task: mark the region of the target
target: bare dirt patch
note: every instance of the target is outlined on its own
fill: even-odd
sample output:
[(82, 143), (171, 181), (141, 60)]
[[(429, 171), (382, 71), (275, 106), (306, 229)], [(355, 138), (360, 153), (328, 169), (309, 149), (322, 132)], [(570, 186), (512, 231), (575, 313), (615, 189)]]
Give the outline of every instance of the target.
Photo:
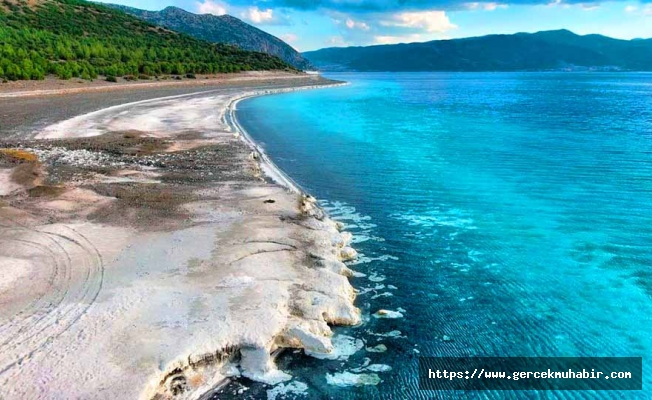
[(80, 150), (84, 149), (89, 151), (102, 152), (114, 155), (128, 155), (132, 156), (145, 155), (149, 155), (162, 152), (170, 146), (172, 142), (158, 138), (148, 137), (146, 133), (138, 131), (128, 131), (124, 132), (116, 132), (90, 138), (71, 139), (64, 141), (52, 141), (51, 144), (55, 146), (59, 145), (71, 150)]
[[(60, 221), (85, 215), (90, 221), (106, 224), (125, 226), (142, 230), (165, 230), (190, 226), (190, 217), (184, 205), (198, 200), (198, 192), (221, 182), (236, 181), (240, 182), (255, 181), (255, 164), (250, 160), (248, 147), (237, 139), (223, 140), (206, 139), (198, 132), (183, 132), (173, 139), (161, 139), (144, 131), (111, 132), (97, 137), (39, 141), (1, 141), (0, 163), (13, 167), (11, 180), (26, 189), (27, 196), (16, 194), (8, 199), (9, 203), (43, 217), (48, 216)], [(80, 204), (75, 205), (68, 199), (57, 199), (74, 187), (95, 193), (99, 197), (113, 200), (97, 207), (97, 202), (80, 199)]]

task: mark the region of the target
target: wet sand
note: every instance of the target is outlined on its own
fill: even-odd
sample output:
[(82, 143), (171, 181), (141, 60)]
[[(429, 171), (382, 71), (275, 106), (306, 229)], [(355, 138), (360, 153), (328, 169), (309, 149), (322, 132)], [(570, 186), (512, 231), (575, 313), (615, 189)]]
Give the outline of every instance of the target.
[[(262, 171), (274, 171), (274, 166), (245, 140), (228, 116), (235, 99), (281, 89), (310, 88), (334, 84), (319, 77), (273, 78), (266, 76), (263, 81), (232, 84), (197, 90), (160, 88), (145, 92), (86, 93), (46, 98), (26, 97), (0, 101), (0, 113), (11, 116), (0, 129), (6, 139), (0, 139), (0, 373), (0, 399), (44, 398), (143, 399), (198, 398), (228, 377), (240, 376), (271, 383), (289, 379), (288, 373), (276, 369), (271, 355), (283, 348), (302, 348), (316, 354), (332, 352), (330, 324), (354, 325), (360, 322), (359, 310), (352, 304), (356, 295), (347, 278), (353, 273), (342, 262), (355, 256), (349, 236), (323, 214), (311, 197), (269, 181)], [(144, 101), (163, 95), (176, 97)]]

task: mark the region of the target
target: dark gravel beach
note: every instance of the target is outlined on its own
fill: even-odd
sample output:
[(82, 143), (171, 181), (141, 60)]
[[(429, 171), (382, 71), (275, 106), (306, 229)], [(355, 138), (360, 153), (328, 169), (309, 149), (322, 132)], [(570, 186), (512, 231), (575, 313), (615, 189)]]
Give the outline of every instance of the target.
[[(245, 88), (254, 86), (261, 89), (273, 89), (297, 86), (297, 80), (277, 79), (270, 78), (269, 80), (252, 82), (242, 81), (229, 82), (225, 81), (210, 83), (203, 86), (163, 87), (132, 87), (108, 92), (102, 91), (40, 96), (36, 97), (0, 97), (0, 138), (7, 139), (26, 139), (31, 137), (40, 129), (53, 123), (80, 115), (117, 105), (164, 97), (206, 92), (213, 90), (228, 88), (235, 91)], [(318, 84), (328, 82), (324, 78), (312, 76), (306, 76), (306, 80)]]

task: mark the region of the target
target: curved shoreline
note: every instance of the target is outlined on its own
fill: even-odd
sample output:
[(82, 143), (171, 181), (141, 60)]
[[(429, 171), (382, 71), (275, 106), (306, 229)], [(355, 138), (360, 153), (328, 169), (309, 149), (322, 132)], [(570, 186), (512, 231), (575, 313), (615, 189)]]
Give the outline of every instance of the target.
[[(237, 117), (237, 105), (242, 101), (252, 98), (308, 90), (326, 89), (351, 85), (349, 82), (336, 82), (338, 83), (285, 88), (260, 90), (244, 93), (230, 98), (228, 105), (224, 108), (224, 112), (221, 120), (243, 142), (254, 152), (252, 160), (261, 167), (262, 173), (275, 184), (302, 198), (301, 212), (310, 217), (319, 221), (325, 227), (311, 228), (326, 231), (334, 228), (340, 244), (330, 244), (337, 249), (337, 263), (341, 264), (343, 268), (331, 271), (346, 278), (346, 282), (350, 286), (348, 280), (354, 273), (341, 262), (353, 259), (357, 256), (357, 252), (349, 246), (351, 239), (350, 235), (340, 232), (341, 226), (338, 222), (332, 221), (316, 202), (316, 199), (305, 190), (279, 167), (272, 160), (265, 151), (250, 135), (240, 123)], [(315, 354), (321, 354), (325, 351), (333, 351), (329, 335), (325, 338), (320, 338), (313, 333), (307, 330), (299, 333), (284, 333), (279, 336), (291, 335), (292, 340), (306, 341), (298, 347)], [(232, 377), (227, 376), (202, 393), (198, 391), (196, 399), (205, 400), (210, 398), (232, 381)], [(355, 293), (350, 300), (350, 305), (358, 315), (353, 317), (348, 315), (340, 319), (339, 323), (328, 322), (328, 331), (332, 334), (329, 326), (347, 325), (351, 326), (351, 322), (360, 323), (359, 311), (353, 304)], [(274, 347), (270, 353), (264, 355), (269, 363), (274, 366), (274, 374), (286, 375), (281, 371), (275, 369), (275, 359), (285, 351), (287, 347)], [(241, 374), (252, 380), (270, 384), (269, 377), (261, 375), (257, 376)], [(272, 377), (272, 385), (285, 381), (285, 378)], [(315, 346), (321, 350), (314, 351), (310, 347)], [(259, 353), (256, 358), (262, 358)], [(238, 350), (245, 351), (245, 347)], [(168, 380), (169, 376), (162, 379)], [(260, 363), (262, 359), (255, 362)]]
[(258, 160), (267, 176), (280, 185), (297, 194), (307, 194), (303, 188), (272, 161), (265, 151), (250, 135), (242, 126), (239, 122), (237, 116), (237, 105), (242, 101), (252, 98), (293, 92), (305, 90), (309, 90), (326, 89), (351, 85), (347, 82), (341, 82), (328, 85), (318, 85), (305, 87), (264, 91), (246, 94), (232, 99), (228, 106), (224, 118), (225, 123), (231, 126), (235, 133), (240, 135), (243, 139), (260, 157)]
[[(291, 378), (275, 367), (274, 358), (283, 348), (305, 349), (311, 353), (332, 353), (332, 325), (357, 325), (362, 318), (354, 303), (356, 293), (348, 279), (354, 273), (343, 263), (357, 254), (349, 245), (352, 238), (285, 174), (236, 121), (237, 102), (255, 96), (345, 85), (321, 79), (297, 82), (296, 86), (281, 88), (272, 84), (248, 85), (219, 92), (127, 103), (64, 120), (46, 129), (48, 140), (4, 141), (0, 146), (3, 153), (16, 158), (13, 162), (0, 156), (0, 171), (21, 186), (1, 200), (0, 218), (7, 220), (8, 231), (0, 227), (0, 240), (23, 243), (27, 236), (41, 235), (44, 251), (56, 244), (62, 230), (66, 235), (83, 234), (89, 245), (76, 249), (60, 249), (64, 267), (76, 274), (80, 264), (75, 259), (88, 260), (88, 268), (95, 268), (89, 250), (105, 261), (107, 278), (85, 317), (62, 322), (64, 332), (48, 327), (34, 344), (38, 351), (27, 345), (17, 346), (0, 355), (0, 366), (9, 365), (0, 378), (8, 399), (29, 397), (48, 398), (48, 394), (63, 393), (71, 397), (115, 398), (120, 397), (151, 399), (197, 398), (214, 392), (227, 377), (240, 376), (271, 383)], [(46, 273), (60, 264), (50, 265), (28, 251), (7, 253), (0, 250), (0, 256), (20, 273), (23, 259), (36, 267), (24, 273)], [(33, 294), (16, 286), (6, 293), (8, 301), (17, 303)], [(44, 371), (58, 372), (46, 390), (33, 385)], [(0, 317), (0, 326), (20, 331), (22, 322)], [(17, 166), (31, 168), (35, 175), (16, 175)], [(27, 277), (35, 285), (46, 285), (45, 276)], [(70, 282), (62, 282), (63, 289), (85, 276), (80, 273)], [(61, 301), (61, 307), (68, 309), (75, 299)], [(41, 315), (37, 307), (24, 315)]]
[[(242, 126), (237, 117), (237, 105), (242, 101), (252, 98), (308, 90), (326, 89), (351, 85), (347, 81), (330, 85), (318, 85), (306, 87), (267, 90), (253, 93), (246, 93), (240, 96), (233, 98), (227, 106), (224, 114), (223, 121), (226, 124), (256, 153), (258, 157), (255, 161), (259, 163), (265, 175), (275, 183), (298, 195), (311, 196), (303, 188), (272, 161), (265, 151), (250, 135)], [(209, 400), (222, 389), (232, 382), (232, 377), (226, 377), (207, 391), (198, 396), (196, 400)], [(280, 348), (270, 354), (270, 359), (273, 363), (286, 349)]]
[[(258, 97), (308, 90), (326, 89), (351, 85), (348, 81), (329, 85), (318, 85), (310, 87), (270, 90), (247, 94), (234, 98), (227, 106), (223, 121), (232, 128), (236, 135), (239, 135), (242, 139), (259, 156), (256, 160), (262, 168), (264, 173), (275, 183), (286, 188), (290, 191), (299, 195), (310, 196), (300, 185), (272, 161), (263, 148), (257, 143), (240, 123), (237, 117), (237, 105), (242, 101)], [(208, 391), (199, 396), (197, 400), (208, 400), (231, 382), (232, 378), (227, 377)], [(281, 348), (269, 355), (273, 363), (286, 349)]]

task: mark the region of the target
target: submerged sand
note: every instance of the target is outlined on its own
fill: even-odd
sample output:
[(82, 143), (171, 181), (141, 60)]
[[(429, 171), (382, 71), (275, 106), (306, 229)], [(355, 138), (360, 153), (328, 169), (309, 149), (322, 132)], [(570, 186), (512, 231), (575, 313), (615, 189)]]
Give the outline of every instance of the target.
[[(192, 95), (143, 101), (104, 109), (53, 125), (37, 132), (37, 140), (0, 142), (0, 375), (0, 399), (44, 398), (143, 399), (197, 398), (228, 377), (241, 375), (274, 384), (290, 377), (276, 368), (271, 355), (282, 348), (303, 348), (313, 355), (332, 352), (330, 325), (360, 323), (360, 312), (353, 304), (355, 293), (347, 278), (352, 273), (342, 261), (355, 256), (349, 236), (323, 214), (312, 197), (264, 179), (263, 170), (283, 177), (259, 151), (243, 140), (229, 110), (238, 98), (261, 94), (253, 82), (237, 90), (216, 89)], [(333, 84), (320, 78), (297, 76), (288, 87), (306, 88)]]

